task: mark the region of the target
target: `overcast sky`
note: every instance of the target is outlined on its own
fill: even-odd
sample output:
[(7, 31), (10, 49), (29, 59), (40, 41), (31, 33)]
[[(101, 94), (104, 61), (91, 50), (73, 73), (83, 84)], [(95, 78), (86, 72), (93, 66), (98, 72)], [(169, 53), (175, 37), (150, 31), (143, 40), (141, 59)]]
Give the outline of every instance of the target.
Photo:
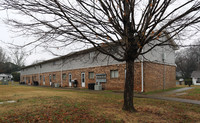
[[(21, 45), (25, 44), (26, 41), (30, 41), (32, 40), (30, 36), (29, 38), (23, 37), (19, 37), (19, 35), (16, 35), (18, 34), (11, 31), (12, 28), (7, 25), (3, 22), (4, 19), (8, 17), (8, 15), (10, 16), (13, 14), (7, 14), (7, 12), (5, 11), (0, 11), (0, 35), (1, 33), (0, 40), (0, 45), (7, 54), (7, 55), (11, 55), (10, 51), (11, 49), (9, 43), (17, 44)], [(45, 60), (50, 59), (55, 57), (57, 57), (46, 51), (42, 48), (37, 48), (33, 50), (30, 53), (29, 49), (30, 49), (34, 46), (29, 46), (25, 48), (24, 51), (26, 51), (27, 56), (28, 56), (25, 62), (25, 65), (29, 65), (33, 63), (34, 61), (39, 60)], [(19, 15), (18, 17), (20, 17)]]
[[(10, 52), (9, 45), (6, 43), (12, 43), (16, 44), (23, 45), (25, 42), (30, 41), (34, 38), (32, 37), (18, 37), (16, 33), (9, 31), (12, 29), (5, 24), (4, 24), (2, 20), (8, 17), (15, 16), (18, 18), (21, 18), (23, 20), (24, 18), (19, 15), (14, 15), (10, 13), (9, 14), (4, 11), (0, 11), (0, 35), (1, 33), (0, 40), (0, 45), (7, 53), (8, 55)], [(47, 51), (46, 51), (42, 48), (37, 48), (33, 50), (30, 53), (29, 50), (34, 46), (29, 46), (24, 49), (26, 51), (27, 51), (26, 53), (28, 56), (26, 60), (25, 65), (29, 65), (33, 63), (34, 61), (39, 60), (45, 60), (50, 59), (55, 57), (59, 57), (53, 55)], [(62, 52), (59, 54), (66, 54), (74, 50), (71, 50), (73, 49), (77, 49), (77, 47), (73, 47), (70, 51), (70, 49), (66, 51), (66, 50), (61, 51), (61, 49), (57, 49), (58, 52)], [(188, 41), (185, 41), (184, 44), (188, 44), (187, 45), (192, 43), (192, 40)]]
[[(4, 23), (5, 18), (13, 18), (22, 19), (23, 22), (24, 17), (23, 19), (20, 15), (12, 14), (14, 13), (9, 13), (6, 11), (0, 11), (0, 35), (1, 33), (0, 40), (0, 45), (7, 54), (8, 55), (10, 56), (11, 55), (10, 50), (14, 48), (8, 48), (14, 46), (10, 44), (23, 45), (28, 43), (26, 42), (30, 42), (34, 40), (34, 37), (19, 36), (19, 33), (11, 31), (13, 30), (13, 28)], [(27, 56), (25, 63), (25, 65), (29, 65), (36, 61), (42, 61), (50, 59), (61, 56), (61, 55), (65, 55), (71, 52), (77, 51), (84, 48), (89, 48), (88, 46), (84, 46), (79, 44), (77, 45), (73, 45), (67, 48), (61, 48), (51, 49), (54, 53), (58, 53), (56, 54), (57, 55), (53, 54), (42, 47), (33, 48), (34, 46), (35, 45), (26, 46), (23, 50), (26, 52)], [(33, 50), (29, 51), (31, 50), (29, 49), (35, 49)], [(26, 22), (26, 19), (25, 20)]]

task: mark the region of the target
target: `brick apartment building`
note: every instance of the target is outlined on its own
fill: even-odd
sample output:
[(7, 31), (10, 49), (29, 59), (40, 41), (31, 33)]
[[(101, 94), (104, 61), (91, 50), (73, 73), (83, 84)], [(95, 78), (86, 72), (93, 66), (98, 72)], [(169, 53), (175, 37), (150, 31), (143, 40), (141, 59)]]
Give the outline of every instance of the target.
[[(37, 81), (40, 86), (50, 86), (54, 83), (59, 83), (61, 87), (73, 87), (73, 80), (77, 80), (78, 84), (77, 84), (79, 88), (88, 88), (88, 83), (96, 83), (97, 76), (102, 77), (105, 81), (100, 82), (104, 90), (124, 90), (125, 74), (126, 73), (125, 66), (125, 62), (119, 62), (105, 55), (100, 53), (93, 48), (88, 49), (77, 52), (71, 53), (64, 56), (52, 59), (35, 64), (24, 67), (21, 71), (21, 82), (24, 82), (29, 85), (33, 85), (33, 82)], [(170, 88), (175, 87), (175, 78), (176, 72), (175, 74), (176, 69), (175, 60), (175, 51), (177, 48), (171, 40), (172, 47), (168, 45), (160, 47), (155, 48), (143, 56), (139, 56), (138, 60), (135, 63), (135, 82), (135, 86), (134, 90), (138, 92), (144, 92)], [(148, 47), (144, 47), (144, 50), (149, 48)]]

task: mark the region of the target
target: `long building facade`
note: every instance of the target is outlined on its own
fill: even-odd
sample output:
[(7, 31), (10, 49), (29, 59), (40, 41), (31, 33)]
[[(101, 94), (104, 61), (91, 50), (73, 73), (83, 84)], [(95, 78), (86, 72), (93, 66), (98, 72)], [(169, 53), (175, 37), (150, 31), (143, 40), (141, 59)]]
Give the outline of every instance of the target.
[[(21, 76), (20, 81), (28, 85), (33, 85), (35, 81), (40, 86), (50, 86), (58, 83), (62, 87), (74, 87), (75, 80), (78, 88), (87, 88), (90, 83), (97, 83), (101, 84), (103, 89), (108, 90), (123, 90), (125, 82), (126, 66), (125, 62), (119, 62), (105, 55), (100, 53), (93, 48), (88, 49), (73, 53), (60, 57), (35, 64), (24, 67), (21, 71)], [(140, 56), (134, 65), (134, 72), (135, 70), (134, 77), (134, 91), (140, 92), (144, 92), (165, 89), (175, 87), (175, 78), (176, 72), (175, 74), (176, 69), (175, 60), (175, 48), (172, 46), (166, 46), (161, 47), (157, 47), (152, 50), (143, 56)]]

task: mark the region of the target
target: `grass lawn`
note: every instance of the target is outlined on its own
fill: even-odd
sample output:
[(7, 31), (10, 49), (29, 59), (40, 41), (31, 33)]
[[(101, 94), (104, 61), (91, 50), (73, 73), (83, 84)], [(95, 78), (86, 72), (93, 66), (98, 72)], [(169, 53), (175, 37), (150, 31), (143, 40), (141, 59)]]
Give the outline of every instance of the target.
[[(174, 97), (186, 99), (199, 100), (200, 102), (200, 86), (195, 85), (197, 86), (193, 85), (190, 87), (194, 87), (194, 88), (183, 92), (178, 93), (171, 95), (170, 96), (170, 97)], [(178, 87), (187, 87), (189, 86), (183, 85), (178, 85)], [(184, 94), (182, 95), (181, 93), (182, 93)]]
[(79, 90), (61, 89), (40, 87), (24, 86), (16, 86), (8, 85), (10, 86), (0, 85), (0, 101), (5, 102), (11, 100), (18, 101), (15, 103), (8, 103), (0, 104), (0, 122), (21, 122), (42, 122), (82, 122), (132, 122), (130, 123), (139, 122), (168, 122), (172, 123), (189, 122), (196, 122), (200, 121), (200, 105), (195, 105), (175, 102), (156, 100), (152, 99), (134, 98), (135, 107), (138, 112), (134, 113), (130, 113), (122, 110), (123, 100), (123, 94), (119, 93), (115, 93), (108, 91), (95, 91)]

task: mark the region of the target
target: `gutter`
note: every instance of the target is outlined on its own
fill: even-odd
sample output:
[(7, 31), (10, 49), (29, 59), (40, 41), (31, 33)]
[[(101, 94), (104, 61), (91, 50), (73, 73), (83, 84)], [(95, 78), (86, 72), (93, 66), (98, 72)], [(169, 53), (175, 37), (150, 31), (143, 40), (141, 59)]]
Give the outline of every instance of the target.
[(38, 75), (39, 83), (39, 87), (41, 82), (40, 81), (41, 68), (39, 65), (39, 77)]
[(144, 59), (142, 55), (141, 64), (141, 92), (144, 92), (144, 69), (143, 64), (144, 66)]
[(65, 63), (65, 60), (64, 62), (62, 58), (61, 63), (61, 87), (63, 87), (63, 76), (62, 78), (63, 72), (63, 67)]
[(166, 57), (165, 59), (166, 56), (164, 50), (165, 50), (163, 46), (162, 49), (162, 53), (163, 57), (162, 55), (163, 59), (162, 57), (163, 65), (163, 90), (165, 90), (165, 74), (166, 70), (164, 69), (166, 69), (165, 65), (165, 61)]
[(62, 70), (63, 65), (62, 63), (61, 68), (61, 88), (63, 84), (62, 78), (62, 76), (63, 68)]

